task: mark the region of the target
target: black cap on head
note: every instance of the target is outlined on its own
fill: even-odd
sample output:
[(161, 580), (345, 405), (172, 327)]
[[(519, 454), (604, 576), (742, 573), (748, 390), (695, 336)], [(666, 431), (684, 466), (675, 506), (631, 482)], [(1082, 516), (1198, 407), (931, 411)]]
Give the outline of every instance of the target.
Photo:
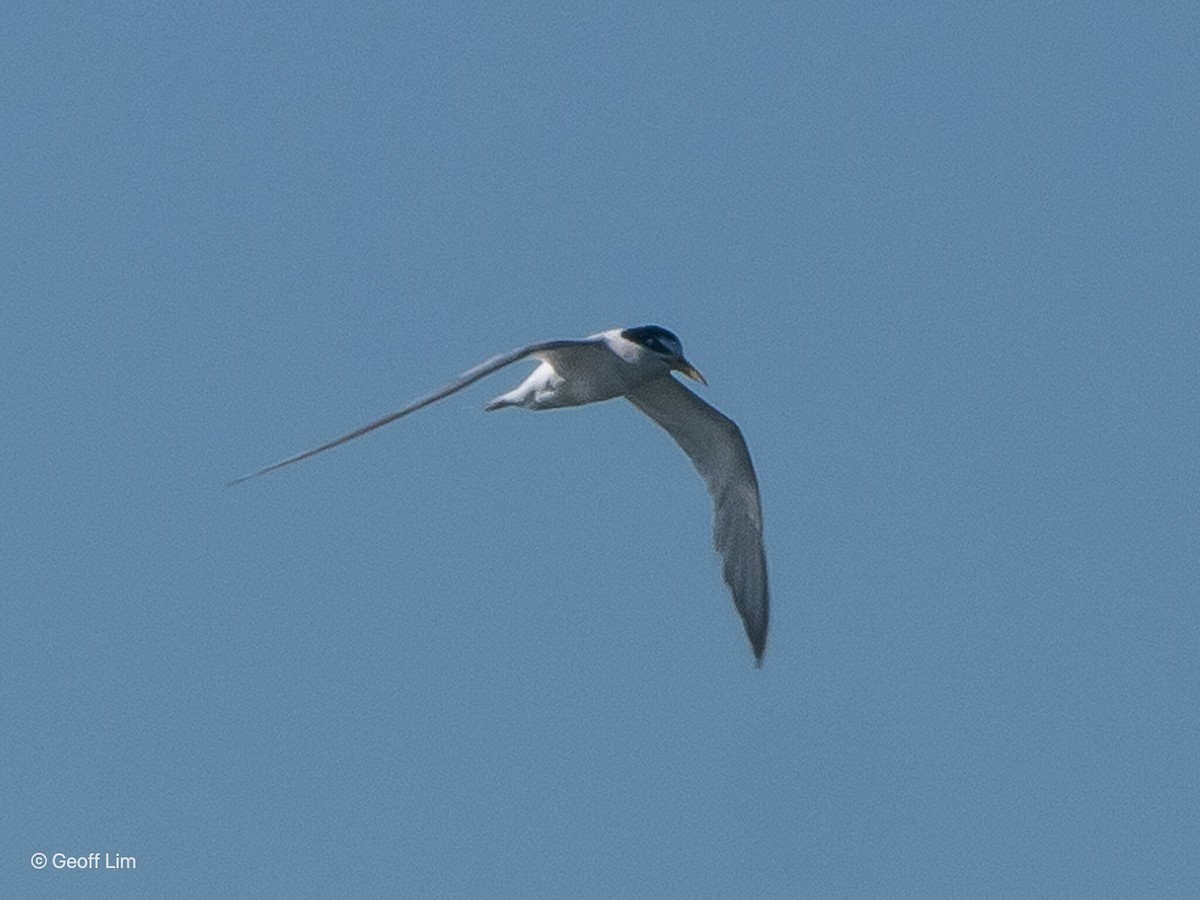
[(621, 337), (646, 347), (651, 350), (665, 355), (678, 356), (682, 354), (682, 348), (681, 343), (676, 335), (667, 329), (654, 325), (646, 325), (626, 329), (621, 332)]

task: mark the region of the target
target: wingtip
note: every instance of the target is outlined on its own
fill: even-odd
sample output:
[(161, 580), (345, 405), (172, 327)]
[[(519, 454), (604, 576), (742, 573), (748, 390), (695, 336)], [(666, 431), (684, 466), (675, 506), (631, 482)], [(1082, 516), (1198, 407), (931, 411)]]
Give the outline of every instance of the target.
[(755, 658), (755, 669), (761, 669), (763, 665), (766, 647), (766, 635), (765, 630), (759, 635), (755, 636), (751, 636), (751, 646), (753, 654)]
[(226, 487), (233, 487), (258, 477), (268, 471), (270, 471), (270, 466), (268, 468), (244, 475), (234, 479), (226, 483)]

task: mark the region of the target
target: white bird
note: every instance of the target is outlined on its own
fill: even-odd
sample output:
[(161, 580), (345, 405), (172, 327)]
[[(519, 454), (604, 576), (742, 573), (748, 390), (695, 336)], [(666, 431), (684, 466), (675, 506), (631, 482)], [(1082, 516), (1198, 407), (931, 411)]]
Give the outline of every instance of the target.
[(399, 410), (333, 440), (229, 482), (234, 485), (307, 458), (347, 442), (449, 396), (512, 363), (533, 357), (541, 363), (516, 389), (495, 398), (484, 407), (489, 411), (511, 406), (540, 410), (583, 405), (624, 396), (670, 435), (691, 460), (705, 482), (714, 503), (714, 544), (723, 561), (723, 574), (751, 644), (757, 665), (761, 666), (767, 636), (769, 602), (760, 499), (755, 471), (744, 439), (737, 425), (670, 375), (675, 370), (705, 385), (705, 378), (685, 359), (679, 338), (660, 326), (649, 325), (602, 332), (580, 340), (555, 340), (531, 344), (491, 358), (462, 374), (457, 380)]

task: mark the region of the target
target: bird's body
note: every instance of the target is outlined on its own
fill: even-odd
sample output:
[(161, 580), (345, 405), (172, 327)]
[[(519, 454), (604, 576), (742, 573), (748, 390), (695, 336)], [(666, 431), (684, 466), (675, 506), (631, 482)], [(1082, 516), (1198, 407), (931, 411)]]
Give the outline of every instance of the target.
[(634, 342), (622, 337), (621, 329), (614, 329), (593, 336), (579, 343), (532, 353), (543, 362), (517, 388), (496, 398), (485, 406), (487, 412), (512, 405), (533, 410), (541, 410), (583, 405), (625, 396), (649, 380), (668, 375), (670, 368), (657, 354)]
[(678, 337), (657, 325), (605, 331), (581, 340), (548, 341), (530, 345), (490, 359), (463, 374), (458, 380), (402, 409), (322, 445), (262, 469), (233, 483), (244, 481), (335, 447), (449, 396), (501, 368), (522, 359), (535, 358), (541, 363), (517, 388), (499, 396), (485, 406), (488, 411), (509, 407), (541, 410), (584, 405), (624, 396), (670, 435), (698, 469), (714, 501), (714, 543), (723, 560), (723, 573), (759, 664), (765, 649), (769, 607), (761, 509), (757, 481), (745, 442), (737, 425), (681, 384), (670, 373), (676, 370), (704, 384), (704, 379), (684, 357)]

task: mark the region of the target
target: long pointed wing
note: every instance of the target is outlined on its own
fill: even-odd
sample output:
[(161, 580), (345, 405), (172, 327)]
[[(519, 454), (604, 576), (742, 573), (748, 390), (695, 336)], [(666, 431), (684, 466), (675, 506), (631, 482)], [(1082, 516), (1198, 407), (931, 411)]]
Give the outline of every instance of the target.
[(626, 396), (639, 409), (665, 430), (689, 457), (706, 484), (714, 503), (714, 546), (723, 559), (723, 575), (752, 646), (757, 665), (761, 665), (768, 629), (769, 603), (761, 508), (757, 479), (744, 438), (736, 424), (669, 375), (652, 380)]
[(459, 378), (430, 394), (414, 401), (400, 410), (373, 421), (333, 440), (280, 461), (229, 482), (229, 486), (238, 484), (308, 458), (343, 444), (443, 399), (508, 365), (526, 358), (535, 357), (558, 350), (594, 343), (591, 339), (577, 340), (560, 340), (535, 343), (495, 356), (464, 372)]

